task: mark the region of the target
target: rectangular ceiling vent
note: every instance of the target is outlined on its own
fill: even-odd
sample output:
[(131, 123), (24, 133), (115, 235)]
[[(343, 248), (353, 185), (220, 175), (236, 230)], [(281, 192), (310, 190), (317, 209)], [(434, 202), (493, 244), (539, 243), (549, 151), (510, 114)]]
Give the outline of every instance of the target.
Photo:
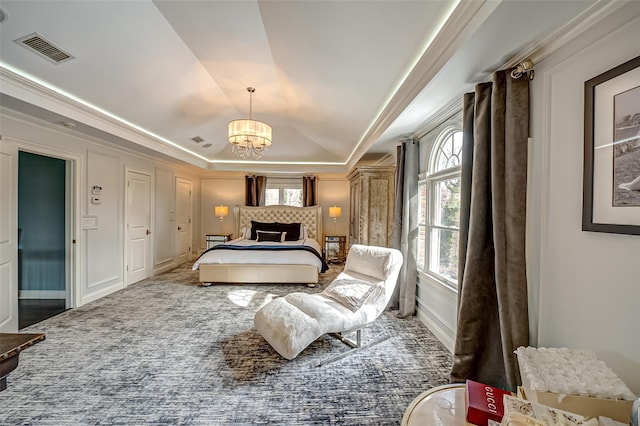
[(74, 57), (53, 44), (37, 33), (34, 33), (16, 40), (17, 43), (39, 54), (56, 64), (64, 62), (74, 58)]

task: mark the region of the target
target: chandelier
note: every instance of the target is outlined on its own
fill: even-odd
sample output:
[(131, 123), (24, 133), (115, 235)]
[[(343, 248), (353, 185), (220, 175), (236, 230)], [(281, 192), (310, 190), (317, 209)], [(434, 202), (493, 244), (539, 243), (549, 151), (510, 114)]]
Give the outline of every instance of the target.
[(232, 152), (236, 155), (244, 159), (248, 158), (251, 154), (256, 159), (261, 159), (266, 153), (271, 144), (272, 134), (271, 126), (263, 122), (257, 121), (252, 119), (252, 95), (256, 89), (252, 87), (247, 87), (250, 97), (249, 119), (240, 119), (231, 121), (228, 126), (229, 132), (229, 141), (232, 145)]

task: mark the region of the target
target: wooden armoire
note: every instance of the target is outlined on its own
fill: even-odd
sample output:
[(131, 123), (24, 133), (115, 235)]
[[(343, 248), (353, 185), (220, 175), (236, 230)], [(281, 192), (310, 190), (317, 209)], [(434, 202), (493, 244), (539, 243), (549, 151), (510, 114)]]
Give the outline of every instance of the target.
[(356, 166), (348, 176), (350, 183), (350, 200), (351, 204), (349, 245), (354, 244), (372, 245), (385, 247), (389, 247), (392, 229), (394, 209), (394, 177), (395, 167), (381, 166)]

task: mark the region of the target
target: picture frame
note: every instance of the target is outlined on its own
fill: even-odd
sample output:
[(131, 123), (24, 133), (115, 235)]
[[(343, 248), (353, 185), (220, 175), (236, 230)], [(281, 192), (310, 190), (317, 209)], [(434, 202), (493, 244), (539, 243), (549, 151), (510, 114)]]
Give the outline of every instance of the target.
[(640, 55), (585, 82), (584, 89), (584, 153), (582, 230), (587, 231), (634, 235), (640, 235)]

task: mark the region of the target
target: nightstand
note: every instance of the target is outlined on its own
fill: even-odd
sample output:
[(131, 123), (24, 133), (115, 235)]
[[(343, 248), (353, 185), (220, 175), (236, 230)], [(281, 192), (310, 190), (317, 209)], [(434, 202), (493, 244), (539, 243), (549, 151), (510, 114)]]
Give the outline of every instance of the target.
[(225, 243), (231, 240), (232, 238), (232, 234), (228, 234), (224, 235), (220, 234), (209, 234), (211, 235), (206, 235), (206, 249), (209, 249), (219, 244)]
[(325, 235), (325, 260), (329, 263), (344, 263), (346, 258), (346, 236), (336, 235)]

